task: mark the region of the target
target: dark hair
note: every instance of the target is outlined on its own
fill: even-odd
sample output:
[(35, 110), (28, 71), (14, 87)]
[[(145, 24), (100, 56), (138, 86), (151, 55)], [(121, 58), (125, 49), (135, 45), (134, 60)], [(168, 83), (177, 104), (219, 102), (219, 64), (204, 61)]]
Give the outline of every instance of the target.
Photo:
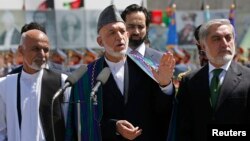
[(148, 27), (150, 23), (150, 14), (145, 7), (137, 5), (138, 4), (133, 4), (131, 5), (130, 5), (127, 7), (125, 9), (121, 14), (122, 19), (126, 22), (126, 15), (127, 15), (133, 12), (139, 12), (137, 11), (143, 12), (146, 18), (146, 26)]
[(46, 32), (45, 28), (41, 25), (35, 22), (30, 22), (32, 23), (26, 24), (24, 25), (21, 30), (21, 34), (30, 30), (37, 29), (35, 30), (39, 30), (46, 34)]
[(202, 25), (200, 25), (197, 27), (196, 28), (194, 32), (194, 36), (197, 42), (199, 42), (199, 31)]

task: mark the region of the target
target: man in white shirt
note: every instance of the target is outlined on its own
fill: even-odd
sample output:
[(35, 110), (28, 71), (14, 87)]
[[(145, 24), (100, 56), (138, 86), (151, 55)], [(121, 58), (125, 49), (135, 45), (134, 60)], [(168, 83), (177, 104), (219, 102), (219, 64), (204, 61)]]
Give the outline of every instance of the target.
[[(0, 79), (0, 117), (0, 141), (38, 141), (53, 140), (54, 138), (57, 140), (64, 140), (65, 122), (64, 118), (67, 112), (67, 105), (61, 103), (68, 100), (71, 89), (67, 89), (64, 94), (54, 101), (53, 117), (54, 125), (51, 125), (51, 104), (52, 98), (58, 89), (61, 88), (67, 77), (65, 74), (58, 74), (49, 70), (45, 69), (48, 59), (50, 46), (48, 37), (45, 33), (36, 29), (23, 32), (18, 50), (23, 55), (23, 68), (21, 73), (9, 75)], [(55, 134), (52, 134), (52, 126), (55, 130)]]

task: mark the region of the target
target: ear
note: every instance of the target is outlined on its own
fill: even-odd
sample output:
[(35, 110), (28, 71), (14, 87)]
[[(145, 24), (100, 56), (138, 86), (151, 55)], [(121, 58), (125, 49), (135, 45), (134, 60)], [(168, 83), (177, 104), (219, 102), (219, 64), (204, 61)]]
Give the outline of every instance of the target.
[(18, 47), (18, 51), (22, 56), (23, 54), (23, 47), (24, 46), (20, 45)]
[(104, 45), (102, 41), (102, 40), (101, 36), (98, 36), (97, 38), (97, 42), (99, 45), (99, 46), (103, 47)]
[(205, 43), (204, 42), (200, 42), (200, 44), (199, 44), (201, 48), (201, 50), (205, 51)]

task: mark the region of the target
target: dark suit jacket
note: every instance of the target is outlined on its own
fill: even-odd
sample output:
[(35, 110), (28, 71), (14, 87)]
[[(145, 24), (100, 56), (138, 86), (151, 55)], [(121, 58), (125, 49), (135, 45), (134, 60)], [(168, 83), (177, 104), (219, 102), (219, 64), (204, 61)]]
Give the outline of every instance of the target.
[(184, 77), (181, 82), (177, 97), (178, 101), (177, 128), (177, 132), (176, 136), (179, 141), (207, 141), (207, 135), (211, 136), (211, 131), (206, 129), (209, 124), (243, 124), (250, 123), (250, 80), (249, 82), (250, 74), (250, 70), (247, 68), (240, 65), (235, 62), (232, 62), (225, 76), (223, 83), (221, 87), (218, 102), (214, 112), (212, 109), (210, 103), (209, 77), (208, 70), (208, 64), (196, 72)]
[[(126, 120), (130, 122), (135, 126), (139, 126), (142, 130), (142, 134), (134, 141), (165, 141), (166, 139), (169, 122), (171, 114), (172, 103), (172, 99), (174, 95), (170, 96), (167, 95), (162, 92), (157, 83), (153, 80), (145, 73), (128, 57), (125, 66), (125, 83), (125, 90), (127, 86), (127, 94), (125, 91), (124, 97), (118, 88), (112, 75), (111, 74), (108, 80), (102, 87), (103, 93), (103, 116), (101, 122), (101, 126), (103, 141), (126, 141), (121, 135), (116, 135), (116, 126), (115, 124), (117, 120)], [(128, 73), (126, 76), (126, 68)]]

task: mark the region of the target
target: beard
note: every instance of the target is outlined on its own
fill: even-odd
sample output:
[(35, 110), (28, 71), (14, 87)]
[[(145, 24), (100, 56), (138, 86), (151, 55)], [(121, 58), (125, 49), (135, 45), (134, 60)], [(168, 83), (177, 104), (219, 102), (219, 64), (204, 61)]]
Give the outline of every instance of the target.
[(233, 59), (235, 52), (234, 47), (231, 51), (231, 54), (226, 54), (222, 56), (218, 56), (215, 58), (209, 55), (211, 54), (207, 53), (207, 56), (208, 60), (209, 60), (214, 63), (220, 65), (224, 65), (229, 62), (229, 61)]
[(26, 59), (24, 59), (24, 60), (29, 67), (30, 68), (34, 70), (38, 71), (44, 68), (46, 68), (46, 63), (47, 65), (46, 61), (47, 63), (46, 59), (43, 58), (41, 61), (41, 59), (37, 59), (33, 60), (31, 64), (30, 65)]
[(131, 49), (136, 49), (138, 47), (145, 41), (146, 37), (145, 35), (143, 38), (137, 39), (132, 39), (132, 37), (129, 38), (129, 47), (133, 48)]
[(128, 48), (127, 49), (128, 44), (127, 41), (125, 46), (127, 47), (119, 52), (113, 51), (115, 50), (107, 46), (105, 49), (106, 52), (110, 55), (114, 57), (119, 57), (117, 58), (125, 56)]

